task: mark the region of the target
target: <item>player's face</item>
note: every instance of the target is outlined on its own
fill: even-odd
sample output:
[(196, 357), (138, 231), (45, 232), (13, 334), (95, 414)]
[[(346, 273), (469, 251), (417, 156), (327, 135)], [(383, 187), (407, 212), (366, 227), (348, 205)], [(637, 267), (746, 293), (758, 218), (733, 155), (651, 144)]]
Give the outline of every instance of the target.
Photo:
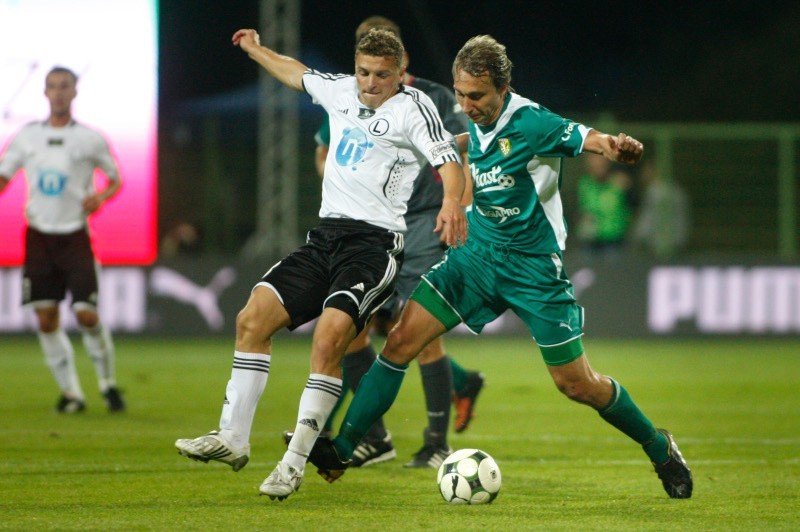
[(47, 75), (45, 86), (45, 96), (49, 99), (52, 116), (61, 116), (69, 114), (72, 101), (77, 94), (75, 80), (70, 74), (62, 72), (55, 72)]
[(491, 78), (487, 75), (475, 77), (459, 69), (454, 78), (454, 89), (456, 98), (463, 111), (473, 123), (483, 126), (487, 126), (495, 122), (501, 113), (505, 97), (508, 91), (508, 87), (498, 90), (493, 84)]
[(402, 69), (393, 59), (389, 58), (357, 54), (355, 64), (355, 73), (358, 85), (359, 99), (366, 106), (373, 109), (380, 107), (384, 102), (396, 94), (402, 79)]

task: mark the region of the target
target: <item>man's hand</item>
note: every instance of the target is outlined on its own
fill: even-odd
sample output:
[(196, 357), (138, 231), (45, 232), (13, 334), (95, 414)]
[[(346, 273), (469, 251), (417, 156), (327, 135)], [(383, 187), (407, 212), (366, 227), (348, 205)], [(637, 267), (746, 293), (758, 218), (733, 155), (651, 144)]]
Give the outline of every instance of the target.
[(253, 29), (241, 29), (233, 33), (232, 40), (233, 45), (238, 46), (275, 78), (288, 87), (300, 92), (304, 90), (302, 81), (303, 75), (307, 67), (293, 58), (279, 54), (260, 44), (259, 34)]
[(643, 152), (643, 144), (636, 139), (623, 133), (619, 133), (616, 137), (609, 136), (609, 143), (614, 156), (613, 160), (626, 164), (632, 165), (637, 163), (641, 159)]
[(88, 214), (92, 214), (97, 211), (104, 202), (104, 201), (99, 194), (95, 194), (84, 199), (82, 203), (83, 210)]
[(449, 246), (453, 247), (457, 247), (464, 244), (467, 238), (467, 221), (459, 201), (449, 198), (445, 198), (442, 203), (442, 207), (437, 217), (437, 224), (433, 232), (441, 232), (440, 240)]
[(240, 47), (244, 51), (249, 53), (253, 50), (260, 47), (260, 40), (259, 35), (255, 29), (241, 29), (233, 34), (232, 40), (233, 44)]
[(117, 179), (115, 180), (110, 180), (105, 189), (85, 198), (82, 203), (82, 207), (85, 212), (92, 215), (95, 212), (107, 201), (116, 195), (119, 191), (121, 187), (121, 181)]

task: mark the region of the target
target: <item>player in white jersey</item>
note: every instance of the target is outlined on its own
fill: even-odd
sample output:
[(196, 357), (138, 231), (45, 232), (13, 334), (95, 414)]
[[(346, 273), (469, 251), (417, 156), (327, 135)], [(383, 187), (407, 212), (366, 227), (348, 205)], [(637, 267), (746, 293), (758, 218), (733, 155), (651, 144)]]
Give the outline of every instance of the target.
[(402, 87), (404, 47), (393, 33), (379, 29), (370, 31), (355, 47), (355, 76), (323, 74), (260, 45), (256, 30), (238, 30), (232, 40), (277, 79), (292, 89), (306, 92), (332, 116), (332, 147), (326, 162), (319, 226), (308, 233), (307, 243), (271, 267), (251, 293), (248, 302), (238, 316), (233, 366), (220, 419), (220, 430), (195, 438), (175, 441), (180, 454), (199, 461), (218, 460), (239, 471), (249, 460), (249, 438), (256, 406), (265, 387), (270, 368), (273, 334), (284, 327), (292, 329), (319, 316), (311, 346), (311, 372), (300, 400), (297, 422), (286, 454), (260, 487), (260, 492), (281, 501), (299, 489), (309, 453), (342, 391), (341, 362), (345, 349), (366, 324), (368, 318), (391, 296), (403, 256), (404, 215), (414, 180), (426, 162), (437, 168), (443, 180), (444, 195), (435, 230), (448, 246), (458, 246), (466, 240), (466, 221), (460, 204), (465, 179), (452, 136), (445, 130), (431, 100), (418, 90)]
[[(23, 276), (23, 304), (33, 307), (38, 321), (38, 337), (47, 362), (62, 392), (55, 409), (63, 414), (85, 410), (85, 398), (75, 368), (73, 346), (60, 324), (59, 304), (69, 290), (72, 297), (72, 308), (82, 332), (83, 342), (94, 364), (100, 389), (110, 412), (124, 411), (125, 405), (115, 382), (114, 363), (114, 348), (110, 333), (101, 323), (97, 311), (98, 273), (88, 231), (87, 218), (118, 192), (120, 185), (119, 171), (105, 139), (97, 132), (72, 120), (71, 104), (76, 95), (77, 76), (70, 69), (55, 67), (46, 76), (45, 93), (50, 105), (50, 115), (47, 120), (29, 123), (15, 135), (0, 161), (0, 193), (20, 169), (25, 169), (28, 194), (27, 206), (26, 253)], [(94, 173), (99, 168), (109, 180), (102, 190), (95, 190)]]
[[(406, 223), (404, 261), (398, 276), (394, 296), (377, 311), (374, 318), (347, 348), (343, 362), (343, 377), (346, 387), (355, 392), (362, 377), (369, 370), (377, 355), (370, 338), (370, 328), (385, 336), (397, 320), (400, 311), (423, 274), (441, 259), (444, 249), (437, 235), (432, 232), (441, 205), (442, 185), (437, 173), (427, 163), (415, 181), (404, 218)], [(422, 351), (418, 359), (424, 396), (427, 424), (423, 431), (423, 445), (404, 467), (437, 468), (452, 451), (447, 441), (451, 401), (456, 409), (455, 429), (457, 433), (466, 430), (473, 416), (475, 402), (485, 381), (482, 372), (465, 370), (446, 352), (443, 340), (439, 337)], [(457, 103), (451, 90), (437, 83), (412, 75), (406, 70), (403, 76), (403, 86), (419, 89), (431, 98), (447, 130), (454, 134), (466, 132), (467, 120)], [(391, 460), (398, 455), (382, 417), (373, 425), (354, 451), (351, 467), (363, 467)], [(315, 166), (320, 177), (324, 177), (324, 168), (330, 145), (330, 121), (327, 114), (316, 135)], [(383, 28), (393, 32), (402, 42), (401, 29), (393, 20), (374, 14), (361, 22), (354, 33), (356, 43), (372, 28)], [(328, 420), (322, 435), (331, 435), (337, 405)], [(291, 439), (291, 432), (285, 431), (283, 436), (286, 443)], [(405, 65), (410, 64), (407, 52), (404, 56)], [(346, 394), (341, 395), (339, 405), (345, 401)]]

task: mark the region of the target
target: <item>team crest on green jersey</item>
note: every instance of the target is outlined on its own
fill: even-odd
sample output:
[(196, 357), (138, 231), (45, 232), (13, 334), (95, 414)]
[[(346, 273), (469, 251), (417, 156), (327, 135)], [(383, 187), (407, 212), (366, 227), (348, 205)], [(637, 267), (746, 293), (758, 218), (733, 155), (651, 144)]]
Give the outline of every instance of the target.
[(498, 139), (498, 146), (503, 156), (508, 156), (511, 151), (511, 141), (507, 138)]

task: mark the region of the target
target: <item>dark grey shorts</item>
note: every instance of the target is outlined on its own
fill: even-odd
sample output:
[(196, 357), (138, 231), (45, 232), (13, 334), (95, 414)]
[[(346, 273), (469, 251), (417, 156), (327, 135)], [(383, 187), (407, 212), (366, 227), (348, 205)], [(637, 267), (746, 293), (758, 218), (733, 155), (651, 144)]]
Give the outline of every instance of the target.
[(436, 218), (439, 212), (439, 208), (408, 214), (405, 218), (407, 229), (405, 236), (405, 256), (402, 268), (398, 277), (395, 292), (389, 301), (380, 310), (389, 314), (392, 318), (396, 318), (405, 303), (420, 281), (421, 275), (425, 273), (435, 264), (440, 261), (447, 247), (439, 239), (440, 233), (432, 232), (436, 225)]

